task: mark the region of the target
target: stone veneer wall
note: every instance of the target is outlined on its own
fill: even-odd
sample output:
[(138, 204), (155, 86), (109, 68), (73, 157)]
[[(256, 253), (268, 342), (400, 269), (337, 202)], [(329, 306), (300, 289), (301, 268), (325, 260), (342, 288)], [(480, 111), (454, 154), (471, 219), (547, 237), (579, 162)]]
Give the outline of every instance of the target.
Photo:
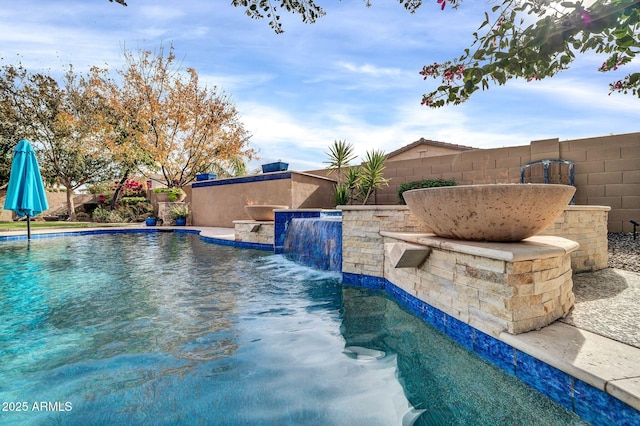
[(235, 237), (235, 241), (250, 243), (273, 245), (274, 243), (274, 230), (275, 226), (274, 222), (270, 222), (246, 220), (241, 220), (237, 221), (234, 221)]
[(607, 268), (608, 264), (608, 242), (607, 233), (608, 213), (612, 209), (608, 206), (586, 206), (570, 205), (565, 210), (555, 221), (538, 235), (551, 235), (563, 237), (580, 243), (580, 247), (571, 254), (571, 265), (574, 272), (594, 271)]
[[(430, 246), (431, 250), (425, 262), (418, 267), (396, 268), (392, 263), (391, 256), (384, 256), (384, 277), (399, 288), (445, 313), (490, 335), (497, 337), (504, 331), (515, 334), (533, 330), (546, 326), (568, 313), (574, 302), (570, 253), (577, 243), (552, 237), (533, 237), (537, 242), (524, 248), (518, 243), (480, 243), (456, 242), (436, 237), (418, 238), (418, 243)], [(386, 249), (391, 251), (395, 244), (403, 245), (401, 234), (383, 232)]]
[(379, 231), (404, 232), (430, 232), (425, 224), (413, 215), (406, 206), (337, 206), (342, 212), (342, 222), (343, 232), (342, 249), (343, 253), (342, 268), (343, 273), (384, 277), (384, 249), (382, 237)]
[[(404, 232), (429, 232), (428, 227), (409, 211), (407, 206), (389, 206), (339, 206), (338, 209), (342, 211), (343, 231), (343, 272), (354, 274), (384, 277), (383, 262), (384, 258), (383, 239), (379, 231)], [(608, 260), (607, 215), (609, 210), (608, 206), (567, 206), (565, 212), (551, 225), (538, 235), (550, 235), (562, 237), (580, 243), (580, 248), (571, 254), (573, 272), (595, 271), (606, 268)]]

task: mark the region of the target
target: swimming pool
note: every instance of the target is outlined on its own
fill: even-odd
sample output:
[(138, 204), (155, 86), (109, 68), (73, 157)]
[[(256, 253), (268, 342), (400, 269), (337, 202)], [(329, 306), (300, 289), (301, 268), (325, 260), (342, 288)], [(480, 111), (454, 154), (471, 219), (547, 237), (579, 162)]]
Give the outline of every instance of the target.
[(383, 292), (342, 286), (339, 274), (320, 272), (296, 264), (277, 254), (206, 244), (193, 234), (143, 233), (55, 238), (32, 241), (27, 251), (25, 241), (0, 243), (0, 381), (0, 424), (261, 424), (374, 425), (427, 424), (495, 424), (550, 425), (584, 424), (579, 418), (506, 373), (469, 352), (400, 307)]

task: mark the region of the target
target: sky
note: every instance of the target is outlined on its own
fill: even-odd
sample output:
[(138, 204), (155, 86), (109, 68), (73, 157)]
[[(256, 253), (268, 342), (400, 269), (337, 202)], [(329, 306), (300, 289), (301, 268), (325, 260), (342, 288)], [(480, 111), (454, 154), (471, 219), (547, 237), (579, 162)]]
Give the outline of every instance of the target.
[(640, 131), (640, 99), (631, 95), (609, 94), (609, 85), (640, 65), (638, 61), (611, 73), (596, 72), (605, 58), (595, 54), (581, 55), (571, 69), (547, 80), (529, 82), (517, 79), (474, 95), (463, 105), (431, 109), (420, 105), (422, 95), (436, 88), (437, 80), (424, 81), (419, 72), (424, 65), (459, 57), (470, 44), (487, 8), (486, 1), (466, 0), (457, 10), (441, 9), (435, 0), (426, 0), (416, 14), (410, 14), (395, 0), (373, 0), (370, 8), (361, 0), (326, 0), (321, 4), (328, 14), (311, 25), (302, 23), (299, 16), (281, 12), (285, 33), (276, 35), (265, 20), (254, 20), (244, 15), (244, 9), (231, 6), (231, 1), (193, 0), (178, 2), (163, 0), (128, 0), (128, 8), (105, 0), (0, 0), (0, 63), (15, 64), (21, 62), (29, 71), (59, 73), (70, 63), (77, 72), (84, 72), (94, 65), (118, 69), (123, 62), (123, 49), (158, 49), (172, 44), (184, 67), (194, 67), (204, 83), (228, 94), (239, 112), (246, 129), (252, 134), (251, 146), (258, 150), (260, 158), (250, 164), (250, 170), (277, 160), (288, 162), (290, 170), (302, 171), (325, 168), (328, 148), (336, 139), (350, 142), (361, 160), (369, 150), (393, 151), (422, 138), (480, 148), (491, 148), (526, 145), (535, 140), (554, 138), (566, 140)]

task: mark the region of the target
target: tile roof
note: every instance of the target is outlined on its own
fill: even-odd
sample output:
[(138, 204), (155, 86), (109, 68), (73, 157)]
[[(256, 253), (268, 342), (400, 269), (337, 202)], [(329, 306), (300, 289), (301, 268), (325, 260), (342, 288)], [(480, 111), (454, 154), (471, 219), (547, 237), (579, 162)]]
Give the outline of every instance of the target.
[(466, 151), (470, 150), (479, 149), (473, 147), (436, 141), (421, 138), (419, 140), (407, 145), (400, 148), (387, 154), (387, 158), (391, 158), (402, 153), (412, 149), (417, 146), (424, 145), (453, 149), (461, 151)]

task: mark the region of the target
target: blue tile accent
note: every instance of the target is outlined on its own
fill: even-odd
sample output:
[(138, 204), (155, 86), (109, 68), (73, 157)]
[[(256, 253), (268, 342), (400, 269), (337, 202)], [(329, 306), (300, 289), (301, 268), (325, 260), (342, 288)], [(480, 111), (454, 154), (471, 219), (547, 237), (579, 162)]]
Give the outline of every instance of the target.
[(385, 285), (385, 281), (384, 278), (364, 275), (361, 280), (360, 285), (363, 287), (372, 289), (383, 290)]
[[(73, 230), (50, 233), (39, 234), (37, 233), (32, 233), (31, 240), (40, 239), (74, 236), (99, 235), (106, 234), (144, 233), (151, 233), (160, 232), (160, 228), (153, 228), (113, 229), (108, 228), (85, 230)], [(27, 235), (22, 235), (0, 236), (0, 241), (10, 241), (27, 240)]]
[(321, 213), (320, 211), (314, 211), (310, 212), (306, 211), (290, 210), (292, 211), (285, 211), (275, 212), (274, 223), (274, 250), (276, 254), (282, 254), (284, 251), (284, 242), (288, 228), (293, 218), (319, 218)]
[(440, 310), (432, 306), (425, 303), (425, 306), (422, 313), (421, 318), (438, 330), (444, 333), (445, 331), (445, 314)]
[(191, 188), (199, 188), (213, 186), (218, 186), (241, 183), (257, 182), (274, 180), (287, 179), (291, 179), (291, 172), (284, 172), (280, 173), (273, 173), (239, 177), (235, 178), (222, 179), (218, 180), (211, 180), (193, 183)]
[(348, 273), (343, 272), (342, 275), (342, 282), (343, 284), (360, 286), (361, 284), (361, 279), (362, 275), (358, 274)]
[(200, 239), (205, 242), (214, 244), (218, 245), (227, 246), (245, 249), (249, 249), (269, 251), (273, 251), (273, 246), (269, 244), (254, 243), (237, 241), (210, 237), (201, 236)]
[(474, 344), (474, 328), (463, 322), (449, 315), (445, 315), (445, 331), (446, 335), (469, 350), (473, 352)]
[(479, 356), (512, 375), (515, 375), (515, 349), (509, 345), (479, 330), (475, 330), (474, 350)]
[(639, 411), (604, 392), (580, 380), (575, 379), (574, 390), (574, 408), (576, 413), (583, 419), (596, 425), (608, 426), (613, 424), (620, 425), (640, 425), (640, 411)]
[(516, 377), (549, 397), (568, 409), (573, 411), (573, 377), (519, 350), (516, 353)]

